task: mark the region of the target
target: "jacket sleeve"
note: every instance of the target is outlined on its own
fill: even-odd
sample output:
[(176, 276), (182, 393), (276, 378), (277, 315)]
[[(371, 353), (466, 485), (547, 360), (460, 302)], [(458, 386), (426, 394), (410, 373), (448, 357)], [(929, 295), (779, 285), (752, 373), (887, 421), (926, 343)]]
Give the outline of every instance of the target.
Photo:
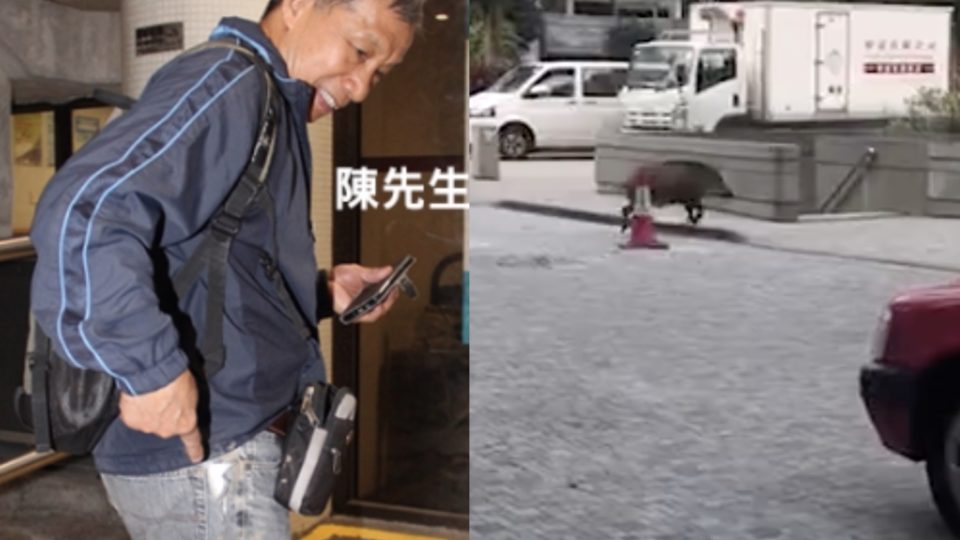
[(245, 58), (230, 49), (210, 49), (171, 62), (152, 78), (136, 106), (110, 123), (53, 177), (40, 199), (30, 236), (38, 255), (32, 285), (32, 308), (40, 328), (50, 337), (57, 352), (75, 366), (103, 371), (114, 377), (125, 392), (136, 395), (164, 387), (187, 367), (187, 357), (178, 345), (179, 336), (169, 316), (161, 311), (154, 288), (152, 257), (158, 249), (186, 240), (197, 234), (229, 192), (246, 165), (254, 141), (265, 88), (262, 74)]

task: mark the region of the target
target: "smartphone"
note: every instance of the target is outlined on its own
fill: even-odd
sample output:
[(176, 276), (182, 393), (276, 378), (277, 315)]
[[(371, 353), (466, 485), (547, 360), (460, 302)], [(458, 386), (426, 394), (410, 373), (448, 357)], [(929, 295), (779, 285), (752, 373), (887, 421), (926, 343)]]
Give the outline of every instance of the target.
[(415, 257), (407, 255), (401, 262), (396, 265), (390, 275), (381, 281), (369, 285), (361, 292), (341, 315), (339, 320), (344, 324), (351, 324), (374, 309), (387, 299), (392, 291), (401, 286), (408, 295), (415, 296), (416, 292), (406, 274), (416, 261)]

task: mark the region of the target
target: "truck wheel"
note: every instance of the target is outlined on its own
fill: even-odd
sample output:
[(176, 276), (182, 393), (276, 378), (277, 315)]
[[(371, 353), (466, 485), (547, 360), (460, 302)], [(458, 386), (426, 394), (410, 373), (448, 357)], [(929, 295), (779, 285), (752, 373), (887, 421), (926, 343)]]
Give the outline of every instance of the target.
[(520, 159), (525, 157), (532, 148), (532, 136), (527, 128), (518, 124), (513, 124), (505, 127), (500, 131), (499, 140), (500, 152), (502, 156), (511, 159)]
[(932, 440), (926, 461), (926, 469), (929, 486), (938, 511), (955, 537), (960, 538), (960, 406), (954, 406), (937, 428)]

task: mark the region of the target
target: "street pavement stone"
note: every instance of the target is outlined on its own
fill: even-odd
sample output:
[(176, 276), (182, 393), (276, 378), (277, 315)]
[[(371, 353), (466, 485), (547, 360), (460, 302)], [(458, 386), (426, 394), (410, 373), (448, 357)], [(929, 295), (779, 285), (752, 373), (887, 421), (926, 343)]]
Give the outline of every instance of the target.
[(952, 280), (951, 273), (871, 262), (788, 253), (714, 241), (668, 237), (670, 250), (622, 251), (615, 246), (623, 239), (617, 228), (479, 206), (471, 208), (471, 537), (482, 539), (545, 539), (740, 540), (763, 539), (818, 540), (849, 539), (892, 540), (949, 538), (929, 498), (922, 467), (883, 449), (858, 398), (858, 370), (867, 359), (870, 340), (883, 304), (901, 289)]

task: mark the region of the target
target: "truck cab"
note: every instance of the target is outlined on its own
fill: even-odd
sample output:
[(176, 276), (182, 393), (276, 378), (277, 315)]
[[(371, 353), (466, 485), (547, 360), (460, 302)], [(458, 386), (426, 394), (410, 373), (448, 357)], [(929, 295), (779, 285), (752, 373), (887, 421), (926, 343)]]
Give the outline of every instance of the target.
[(692, 39), (689, 32), (685, 39), (673, 40), (668, 34), (655, 41), (638, 44), (634, 47), (625, 86), (619, 96), (624, 109), (623, 130), (655, 130), (713, 132), (721, 119), (746, 114), (746, 89), (741, 48), (731, 41), (724, 41), (709, 37), (705, 39)]

